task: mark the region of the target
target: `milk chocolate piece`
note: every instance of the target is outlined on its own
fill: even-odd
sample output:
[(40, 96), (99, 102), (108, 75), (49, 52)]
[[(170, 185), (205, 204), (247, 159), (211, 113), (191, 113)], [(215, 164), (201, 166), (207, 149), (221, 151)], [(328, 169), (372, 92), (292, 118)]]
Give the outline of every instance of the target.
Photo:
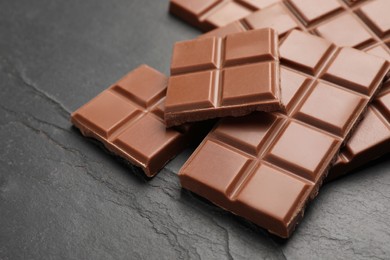
[(173, 14), (192, 25), (204, 31), (208, 31), (215, 28), (221, 27), (246, 16), (256, 11), (264, 8), (282, 0), (171, 0), (169, 10)]
[(336, 162), (330, 170), (327, 180), (332, 180), (362, 166), (367, 163), (384, 155), (390, 153), (390, 79), (384, 85), (380, 93), (376, 97), (374, 101), (370, 106), (365, 116), (340, 154)]
[[(390, 16), (385, 14), (390, 8), (390, 1), (385, 0), (363, 1), (335, 1), (307, 0), (289, 0), (261, 10), (241, 20), (210, 32), (200, 37), (205, 38), (212, 36), (218, 36), (222, 37), (229, 34), (265, 27), (271, 27), (278, 31), (281, 41), (287, 33), (295, 28), (315, 34), (322, 32), (321, 36), (342, 45), (349, 45), (363, 50), (368, 53), (381, 57), (390, 61)], [(330, 171), (328, 179), (333, 179), (350, 171), (373, 159), (380, 157), (390, 152), (390, 129), (388, 125), (390, 118), (384, 107), (390, 107), (390, 99), (381, 98), (381, 101), (376, 101), (370, 107), (366, 116), (353, 134), (350, 142), (342, 152), (341, 157), (337, 159), (335, 169)], [(388, 95), (385, 89), (379, 93), (378, 98)], [(379, 110), (375, 104), (383, 104)]]
[(230, 35), (224, 38), (214, 37), (175, 43), (171, 66), (171, 76), (168, 83), (167, 97), (165, 104), (165, 121), (168, 126), (179, 125), (186, 122), (198, 121), (217, 117), (230, 116), (242, 116), (256, 110), (263, 111), (273, 111), (283, 109), (280, 99), (278, 39), (277, 34), (271, 29), (262, 29)]
[(334, 43), (339, 46), (353, 47), (362, 50), (379, 53), (383, 56), (390, 58), (390, 17), (387, 12), (390, 10), (390, 1), (386, 0), (359, 0), (353, 1), (343, 0), (282, 0), (275, 4), (253, 13), (224, 27), (212, 31), (204, 36), (222, 36), (227, 34), (268, 27), (273, 28), (282, 36), (293, 29), (299, 29), (322, 37)]
[(142, 65), (125, 76), (72, 114), (71, 120), (74, 125), (81, 130), (83, 135), (94, 138), (101, 142), (108, 150), (141, 168), (148, 177), (154, 176), (171, 159), (179, 153), (194, 139), (200, 135), (199, 129), (193, 126), (187, 125), (179, 129), (166, 129), (163, 118), (164, 108), (163, 103), (165, 98), (167, 82), (166, 76), (150, 67)]
[(285, 113), (278, 112), (270, 113), (255, 113), (245, 117), (222, 119), (206, 138), (181, 169), (179, 175), (183, 187), (238, 215), (247, 219), (283, 238), (289, 237), (302, 217), (307, 203), (316, 196), (331, 164), (337, 157), (340, 148), (356, 125), (372, 98), (378, 90), (389, 68), (389, 63), (385, 60), (351, 48), (340, 48), (321, 38), (299, 31), (291, 31), (280, 46), (282, 97), (287, 107)]

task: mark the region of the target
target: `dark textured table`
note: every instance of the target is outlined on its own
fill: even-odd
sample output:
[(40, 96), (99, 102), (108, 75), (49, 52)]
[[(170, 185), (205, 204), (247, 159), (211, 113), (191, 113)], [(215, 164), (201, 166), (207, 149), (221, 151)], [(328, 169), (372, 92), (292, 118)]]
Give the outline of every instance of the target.
[(154, 179), (147, 181), (134, 175), (129, 169), (72, 128), (69, 119), (69, 114), (139, 64), (146, 63), (168, 74), (171, 50), (173, 42), (198, 36), (199, 32), (167, 14), (168, 0), (66, 0), (0, 0), (0, 244), (0, 259), (174, 259), (178, 258), (209, 259), (272, 259), (336, 259), (340, 258), (361, 259), (375, 258), (390, 259), (390, 163), (389, 156), (355, 173), (326, 185), (318, 197), (307, 210), (306, 216), (291, 239), (285, 242), (276, 240), (260, 229), (180, 189), (176, 173), (190, 153), (191, 148), (173, 161)]

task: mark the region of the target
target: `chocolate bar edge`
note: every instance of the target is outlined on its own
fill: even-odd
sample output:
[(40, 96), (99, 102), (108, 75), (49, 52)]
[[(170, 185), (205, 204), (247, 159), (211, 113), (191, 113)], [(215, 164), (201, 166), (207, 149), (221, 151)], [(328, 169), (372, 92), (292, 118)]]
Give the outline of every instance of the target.
[[(222, 117), (229, 117), (227, 116), (235, 117), (239, 117), (244, 116), (256, 111), (273, 112), (284, 108), (283, 104), (279, 102), (278, 103), (274, 102), (269, 102), (271, 103), (256, 105), (258, 104), (248, 105), (238, 105), (234, 107), (239, 107), (242, 109), (238, 110), (231, 111), (232, 106), (225, 108), (220, 108), (217, 110), (213, 111), (214, 115), (210, 115), (210, 111), (205, 109), (203, 113), (201, 109), (197, 110), (185, 112), (173, 113), (165, 113), (165, 122), (168, 127), (177, 126), (190, 121), (193, 122), (197, 122), (210, 119)], [(181, 117), (176, 117), (177, 113)]]

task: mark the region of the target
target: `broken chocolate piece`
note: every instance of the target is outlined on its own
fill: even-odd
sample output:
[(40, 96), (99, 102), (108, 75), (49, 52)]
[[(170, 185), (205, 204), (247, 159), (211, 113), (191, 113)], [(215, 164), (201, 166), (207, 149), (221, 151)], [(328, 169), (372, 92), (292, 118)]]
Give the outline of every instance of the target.
[(282, 91), (282, 97), (287, 107), (286, 112), (256, 113), (241, 118), (224, 118), (219, 122), (185, 164), (178, 174), (183, 187), (238, 215), (251, 221), (281, 237), (289, 237), (302, 217), (306, 204), (316, 196), (320, 187), (339, 151), (353, 129), (358, 123), (368, 105), (381, 86), (382, 81), (389, 69), (389, 63), (385, 60), (351, 48), (340, 48), (322, 38), (298, 31), (291, 31), (280, 46), (281, 64), (281, 84), (287, 91)]
[(169, 9), (171, 13), (192, 25), (204, 31), (206, 31), (226, 25), (231, 22), (235, 21), (248, 15), (258, 10), (262, 9), (282, 0), (203, 0), (171, 0), (170, 3)]
[(201, 138), (203, 131), (199, 131), (200, 126), (187, 125), (177, 129), (166, 129), (163, 118), (164, 102), (166, 92), (167, 80), (166, 76), (150, 67), (142, 65), (131, 72), (73, 113), (71, 117), (72, 122), (84, 135), (99, 140), (110, 151), (141, 168), (148, 177), (154, 176), (165, 164), (179, 153), (194, 140)]
[(168, 127), (188, 122), (199, 121), (212, 118), (227, 116), (242, 116), (256, 110), (261, 111), (276, 111), (284, 108), (280, 101), (279, 67), (278, 40), (277, 34), (271, 29), (262, 29), (230, 35), (224, 38), (215, 37), (199, 39), (176, 43), (174, 48), (171, 66), (171, 75), (169, 79), (165, 109), (165, 120)]

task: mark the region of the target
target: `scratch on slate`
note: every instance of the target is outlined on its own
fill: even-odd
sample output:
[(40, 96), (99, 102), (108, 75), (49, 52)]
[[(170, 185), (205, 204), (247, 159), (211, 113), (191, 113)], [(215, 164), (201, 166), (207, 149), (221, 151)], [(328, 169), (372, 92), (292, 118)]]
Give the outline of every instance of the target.
[(27, 87), (39, 96), (45, 99), (49, 102), (55, 105), (61, 112), (63, 116), (67, 117), (71, 114), (70, 110), (66, 108), (63, 104), (54, 97), (48, 93), (44, 91), (37, 86), (22, 72), (18, 70), (17, 66), (12, 63), (7, 59), (3, 57), (1, 57), (1, 63), (3, 64), (2, 69), (4, 72), (18, 80), (25, 86)]

